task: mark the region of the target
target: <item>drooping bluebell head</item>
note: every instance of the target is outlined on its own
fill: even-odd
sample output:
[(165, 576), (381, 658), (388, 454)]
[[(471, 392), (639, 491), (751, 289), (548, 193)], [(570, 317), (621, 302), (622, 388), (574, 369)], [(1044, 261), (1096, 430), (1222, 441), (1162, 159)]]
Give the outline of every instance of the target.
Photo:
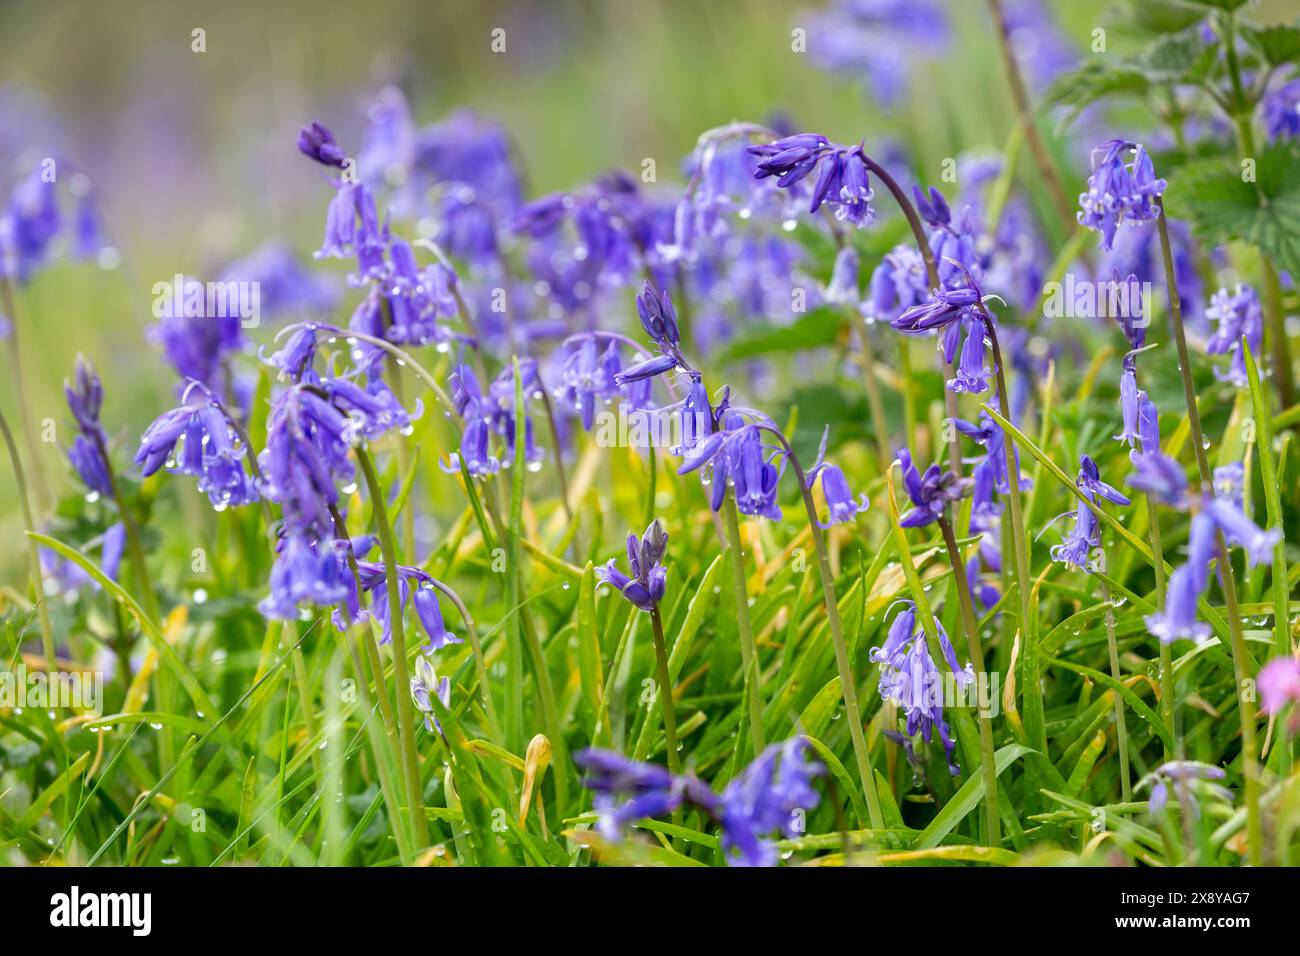
[(1081, 209), (1077, 216), (1080, 223), (1101, 233), (1100, 249), (1111, 251), (1117, 228), (1124, 222), (1153, 220), (1159, 215), (1156, 201), (1166, 188), (1168, 182), (1155, 176), (1151, 159), (1142, 146), (1119, 138), (1100, 145), (1092, 152), (1092, 172), (1088, 180), (1088, 190), (1079, 196)]
[(805, 133), (781, 138), (770, 143), (751, 146), (748, 151), (759, 159), (755, 176), (759, 179), (775, 177), (780, 188), (792, 188), (816, 171), (816, 176), (811, 191), (810, 213), (816, 213), (823, 204), (830, 206), (838, 219), (862, 228), (874, 221), (875, 213), (869, 203), (874, 194), (869, 184), (867, 164), (861, 145), (848, 147), (833, 143), (823, 136)]
[(273, 403), (269, 418), (266, 448), (259, 456), (259, 464), (267, 483), (267, 497), (281, 505), (287, 528), (304, 531), (317, 540), (332, 535), (333, 523), (330, 508), (337, 505), (339, 497), (336, 482), (352, 484), (355, 470), (348, 456), (352, 422), (325, 397), (309, 386), (297, 385), (286, 389)]
[(451, 692), (450, 679), (446, 677), (439, 678), (430, 659), (423, 654), (416, 658), (414, 675), (410, 678), (410, 691), (417, 711), (424, 715), (424, 725), (429, 732), (442, 731), (435, 715), (433, 700), (436, 698), (444, 708), (449, 706)]
[[(953, 757), (955, 742), (944, 716), (944, 695), (943, 676), (931, 658), (923, 628), (919, 627), (915, 605), (907, 600), (891, 626), (884, 646), (871, 648), (868, 659), (880, 665), (879, 693), (882, 699), (900, 707), (906, 715), (906, 732), (909, 739), (919, 732), (928, 744), (936, 730), (944, 747), (951, 774), (957, 774), (959, 769)], [(976, 678), (971, 665), (962, 668), (947, 633), (936, 621), (939, 645), (957, 686), (964, 687)]]
[(869, 509), (869, 501), (866, 494), (854, 495), (841, 469), (825, 460), (829, 435), (829, 425), (824, 430), (817, 458), (806, 474), (807, 487), (811, 489), (820, 477), (823, 495), (827, 503), (829, 511), (829, 522), (824, 524), (818, 518), (818, 524), (823, 528), (829, 528), (832, 524), (853, 522), (857, 515)]
[(802, 835), (802, 817), (816, 807), (821, 798), (811, 782), (825, 772), (822, 765), (807, 758), (808, 746), (802, 737), (794, 737), (784, 743), (770, 745), (737, 777), (730, 781), (722, 794), (718, 811), (723, 829), (721, 845), (725, 861), (731, 866), (768, 867), (777, 865), (779, 852), (770, 838), (773, 833), (792, 838)]
[(1230, 806), (1233, 802), (1233, 792), (1216, 782), (1225, 779), (1226, 773), (1222, 768), (1194, 761), (1176, 760), (1162, 764), (1139, 782), (1138, 787), (1152, 786), (1147, 810), (1153, 815), (1160, 814), (1167, 805), (1170, 790), (1172, 790), (1184, 814), (1193, 821), (1200, 818), (1200, 808), (1197, 793), (1198, 788)]
[(222, 408), (202, 385), (194, 383), (187, 390), (181, 405), (160, 415), (144, 432), (134, 460), (144, 478), (166, 466), (172, 472), (197, 477), (199, 490), (207, 494), (212, 505), (218, 510), (250, 503), (259, 499), (260, 493), (256, 483), (245, 470), (244, 463), (248, 450)]
[(329, 607), (345, 599), (347, 592), (339, 562), (331, 548), (323, 542), (312, 540), (305, 532), (292, 530), (281, 538), (270, 578), (270, 594), (259, 605), (260, 612), (267, 618), (295, 619), (301, 606)]

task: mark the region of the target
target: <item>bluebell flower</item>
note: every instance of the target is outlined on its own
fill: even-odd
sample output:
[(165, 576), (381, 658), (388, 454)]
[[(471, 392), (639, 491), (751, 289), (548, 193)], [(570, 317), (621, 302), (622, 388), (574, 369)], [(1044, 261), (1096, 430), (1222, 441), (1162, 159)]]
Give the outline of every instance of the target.
[(1132, 447), (1139, 438), (1139, 417), (1142, 400), (1146, 395), (1138, 388), (1135, 365), (1130, 356), (1125, 357), (1120, 384), (1120, 391), (1122, 422), (1121, 434), (1114, 436), (1116, 440), (1125, 441)]
[(305, 155), (324, 165), (342, 168), (345, 164), (346, 156), (337, 143), (332, 132), (326, 127), (318, 122), (312, 122), (300, 130), (297, 142), (298, 149)]
[(1162, 452), (1160, 442), (1158, 408), (1143, 391), (1137, 401), (1137, 427), (1139, 447), (1129, 454), (1135, 470), (1125, 479), (1131, 487), (1151, 494), (1160, 502), (1178, 508), (1186, 507), (1187, 480), (1183, 469), (1178, 462)]
[(623, 367), (616, 341), (611, 341), (602, 350), (594, 336), (583, 336), (570, 347), (563, 360), (560, 386), (556, 395), (578, 415), (585, 430), (589, 431), (593, 426), (597, 401), (608, 401), (619, 393), (614, 380)]
[(1223, 497), (1216, 496), (1209, 501), (1206, 508), (1224, 534), (1228, 545), (1242, 547), (1246, 554), (1248, 567), (1272, 562), (1274, 546), (1282, 539), (1281, 529), (1262, 529), (1245, 514), (1240, 504)]
[(359, 435), (372, 441), (393, 428), (405, 434), (410, 434), (413, 421), (418, 419), (422, 413), (422, 402), (416, 398), (413, 412), (409, 413), (401, 406), (392, 390), (379, 377), (371, 377), (364, 388), (348, 377), (324, 378), (319, 385), (337, 406), (348, 415), (352, 427), (345, 438), (351, 443)]
[(166, 466), (171, 472), (197, 477), (199, 490), (207, 494), (212, 505), (219, 510), (256, 501), (260, 497), (258, 487), (244, 470), (243, 461), (248, 452), (221, 408), (202, 385), (192, 384), (186, 391), (181, 405), (160, 415), (144, 432), (134, 460), (145, 478)]
[[(77, 592), (85, 588), (101, 591), (101, 586), (76, 562), (63, 558), (57, 553), (45, 548), (39, 548), (39, 558), (46, 587), (55, 589), (55, 593)], [(110, 580), (119, 581), (120, 566), (125, 546), (125, 526), (119, 521), (109, 526), (98, 540), (100, 549), (99, 567)], [(95, 547), (96, 541), (88, 542), (87, 548)]]
[(600, 581), (615, 588), (631, 603), (642, 610), (653, 612), (665, 594), (667, 570), (662, 563), (669, 538), (660, 521), (655, 519), (641, 538), (630, 532), (626, 542), (626, 549), (631, 576), (624, 574), (613, 559), (596, 571)]
[(1265, 125), (1270, 141), (1279, 139), (1300, 137), (1300, 79), (1293, 79), (1275, 88), (1265, 95), (1262, 102)]
[(721, 844), (724, 859), (729, 866), (769, 867), (778, 865), (778, 852), (769, 835), (776, 833), (792, 838), (802, 835), (798, 814), (809, 812), (817, 806), (820, 798), (811, 781), (825, 772), (821, 764), (806, 758), (807, 744), (801, 737), (794, 737), (782, 744), (770, 745), (724, 788), (717, 811), (723, 830)]
[[(1109, 293), (1111, 300), (1105, 303), (1107, 310), (1112, 313), (1129, 344), (1131, 350), (1141, 350), (1146, 344), (1146, 331), (1151, 318), (1146, 312), (1146, 304), (1143, 299), (1142, 284), (1136, 274), (1131, 273), (1125, 278), (1121, 278), (1119, 270), (1113, 267)], [(1133, 358), (1131, 354), (1126, 356), (1126, 362), (1132, 364)]]
[[(496, 473), (502, 463), (490, 451), (490, 437), (495, 434), (503, 437), (512, 455), (517, 432), (514, 411), (514, 377), (512, 367), (505, 367), (484, 392), (472, 368), (462, 361), (455, 366), (451, 376), (451, 397), (463, 421), (462, 439), (459, 453), (452, 455), (444, 470), (455, 473), (463, 460), (472, 476)], [(526, 359), (520, 366), (521, 382), (525, 394), (541, 389), (534, 362)], [(540, 453), (533, 441), (531, 418), (526, 415), (523, 429), (525, 461), (531, 464), (539, 459)]]
[(922, 190), (919, 184), (914, 184), (912, 189), (914, 202), (918, 213), (924, 221), (933, 227), (942, 227), (951, 224), (951, 210), (943, 194), (936, 188), (932, 186), (928, 188), (928, 193)]
[(825, 460), (829, 434), (829, 425), (824, 431), (816, 460), (806, 474), (807, 488), (812, 489), (820, 477), (822, 491), (829, 510), (829, 521), (824, 524), (818, 518), (818, 524), (824, 529), (838, 523), (852, 523), (859, 513), (869, 509), (869, 500), (865, 493), (855, 497), (841, 469)]
[(321, 274), (306, 267), (290, 244), (277, 240), (261, 245), (248, 254), (227, 264), (220, 273), (218, 281), (256, 283), (260, 316), (265, 319), (293, 315), (323, 316), (332, 313), (340, 300), (340, 284), (331, 276)]
[[(930, 655), (923, 628), (919, 630), (915, 605), (908, 600), (892, 624), (883, 647), (871, 647), (868, 659), (880, 665), (879, 692), (882, 700), (894, 703), (906, 713), (906, 736), (911, 739), (919, 732), (928, 744), (936, 730), (944, 749), (950, 772), (955, 776), (960, 770), (953, 757), (955, 743), (943, 713), (944, 693), (943, 678)], [(947, 633), (936, 621), (939, 644), (957, 685), (963, 688), (975, 678), (971, 664), (962, 669)]]
[[(977, 486), (982, 482), (987, 482), (990, 489), (1001, 495), (1010, 494), (1010, 483), (1005, 454), (1005, 434), (986, 412), (981, 412), (978, 424), (961, 419), (953, 419), (953, 425), (958, 431), (980, 444), (984, 450), (984, 455), (974, 470), (973, 478)], [(1015, 448), (1013, 455), (1019, 477), (1019, 486), (1023, 492), (1033, 488), (1033, 480), (1019, 471), (1019, 451)], [(989, 516), (995, 516), (1001, 511), (989, 509)], [(988, 499), (977, 497), (976, 505)], [(982, 477), (982, 471), (987, 473), (987, 477)]]
[(948, 382), (948, 387), (955, 392), (977, 394), (988, 391), (988, 377), (994, 370), (985, 364), (987, 330), (983, 318), (976, 317), (971, 322), (956, 370), (955, 377)]
[(859, 257), (855, 248), (847, 244), (837, 253), (830, 279), (823, 294), (827, 302), (840, 306), (858, 307), (860, 299), (858, 290), (859, 272)]
[(266, 447), (259, 456), (259, 464), (267, 483), (266, 496), (281, 505), (286, 527), (306, 531), (316, 538), (326, 538), (332, 534), (333, 522), (330, 510), (340, 500), (336, 482), (352, 484), (356, 470), (348, 458), (351, 424), (345, 415), (327, 399), (305, 385), (287, 388), (273, 403), (269, 417)]
[(903, 527), (922, 527), (934, 522), (942, 515), (949, 504), (956, 502), (970, 493), (972, 482), (951, 471), (944, 471), (937, 463), (930, 465), (922, 475), (914, 465), (909, 449), (902, 448), (895, 453), (901, 465), (903, 486), (914, 506), (901, 517), (899, 524)]
[(20, 283), (26, 282), (36, 270), (45, 264), (52, 243), (62, 230), (63, 224), (54, 180), (47, 176), (43, 166), (38, 166), (15, 187), (0, 222), (0, 274), (13, 277)]
[(896, 106), (901, 100), (916, 64), (945, 53), (952, 37), (947, 11), (933, 0), (836, 0), (826, 8), (808, 15), (806, 21), (810, 56), (818, 67), (858, 79), (871, 99), (888, 107)]
[(1155, 176), (1151, 159), (1142, 146), (1116, 138), (1103, 144), (1092, 151), (1092, 172), (1088, 180), (1088, 190), (1079, 197), (1081, 209), (1077, 216), (1080, 223), (1101, 233), (1100, 249), (1111, 250), (1117, 228), (1122, 222), (1154, 220), (1159, 216), (1156, 201), (1167, 186), (1166, 181)]
[(1186, 563), (1175, 569), (1169, 580), (1164, 608), (1145, 619), (1149, 630), (1167, 644), (1182, 637), (1200, 641), (1209, 637), (1209, 627), (1196, 619), (1196, 602), (1209, 585), (1209, 568), (1216, 555), (1216, 535), (1222, 531), (1227, 544), (1245, 548), (1249, 566), (1271, 562), (1274, 545), (1281, 539), (1280, 529), (1262, 530), (1242, 512), (1239, 504), (1228, 497), (1209, 496), (1200, 512), (1193, 516)]
[(1075, 483), (1089, 500), (1094, 500), (1098, 497), (1119, 505), (1127, 505), (1131, 503), (1129, 498), (1107, 483), (1101, 480), (1098, 467), (1088, 455), (1084, 454), (1080, 456), (1080, 470)]
[[(400, 611), (404, 613), (407, 607), (413, 605), (421, 628), (426, 637), (425, 652), (431, 653), (448, 645), (462, 643), (462, 639), (446, 631), (432, 576), (417, 567), (400, 565), (396, 568)], [(372, 562), (358, 562), (362, 590), (371, 595), (370, 612), (381, 628), (380, 644), (391, 644), (393, 627), (387, 581), (388, 573), (385, 564)]]
[(621, 841), (628, 826), (641, 819), (665, 816), (687, 803), (698, 808), (721, 825), (723, 857), (728, 866), (776, 866), (779, 860), (771, 835), (800, 836), (799, 812), (812, 811), (821, 800), (811, 781), (825, 773), (823, 766), (806, 758), (807, 745), (800, 737), (769, 746), (730, 782), (720, 796), (692, 773), (675, 776), (662, 766), (630, 760), (613, 751), (590, 748), (575, 753), (574, 762), (585, 771), (583, 785), (597, 793), (592, 803), (598, 814), (597, 830), (607, 841)]
[(688, 780), (690, 789), (696, 796), (707, 794), (709, 807), (717, 802), (708, 786), (693, 778), (675, 777), (664, 767), (628, 759), (613, 751), (590, 748), (574, 753), (574, 761), (585, 773), (582, 785), (596, 792), (593, 804), (598, 816), (597, 829), (601, 836), (612, 842), (621, 840), (627, 827), (637, 820), (667, 815), (682, 805), (687, 796)]
[(1185, 816), (1192, 821), (1199, 819), (1200, 809), (1194, 788), (1198, 784), (1224, 803), (1231, 805), (1233, 801), (1232, 791), (1212, 781), (1224, 780), (1226, 773), (1222, 768), (1194, 761), (1178, 760), (1163, 763), (1140, 781), (1137, 787), (1151, 786), (1151, 793), (1148, 803), (1148, 811), (1153, 815), (1161, 813), (1168, 803), (1169, 792), (1171, 788)]
[(681, 369), (689, 373), (693, 371), (679, 348), (680, 335), (671, 298), (667, 292), (659, 293), (647, 279), (642, 292), (636, 298), (638, 316), (645, 332), (658, 347), (661, 353), (640, 362), (615, 374), (615, 384), (620, 386), (655, 377), (674, 369)]
[(906, 335), (920, 336), (935, 332), (946, 333), (949, 329), (973, 318), (976, 306), (980, 299), (979, 289), (971, 287), (934, 290), (929, 299), (902, 312), (891, 324), (894, 329)]
[(868, 296), (861, 308), (865, 320), (870, 323), (882, 320), (891, 322), (907, 310), (924, 303), (929, 295), (928, 278), (924, 258), (914, 245), (902, 244), (887, 253), (873, 272), (870, 280)]
[(314, 254), (316, 258), (347, 258), (350, 253), (355, 254), (358, 267), (358, 277), (363, 280), (380, 277), (388, 270), (383, 256), (392, 238), (387, 223), (381, 225), (373, 196), (363, 183), (342, 182), (337, 186), (335, 195), (327, 209), (326, 226), (321, 248)]
[(743, 514), (780, 520), (782, 512), (776, 501), (777, 488), (785, 463), (784, 453), (763, 443), (761, 426), (744, 422), (738, 414), (725, 415), (726, 427), (698, 444), (690, 453), (678, 473), (685, 474), (708, 465), (707, 475), (713, 487), (711, 505), (714, 511), (720, 510), (729, 486), (734, 491), (737, 508)]
[(331, 606), (346, 598), (347, 591), (339, 563), (331, 548), (298, 530), (290, 530), (278, 543), (277, 554), (270, 576), (270, 594), (257, 605), (264, 616), (269, 618), (292, 619), (298, 617), (298, 608), (304, 605)]
[(410, 692), (416, 708), (424, 717), (424, 724), (427, 730), (441, 732), (441, 727), (434, 715), (433, 699), (436, 698), (445, 707), (450, 706), (450, 680), (446, 677), (439, 678), (430, 659), (426, 656), (421, 655), (416, 658), (415, 673), (410, 679)]
[(305, 375), (308, 382), (317, 381), (312, 369), (317, 346), (317, 328), (313, 325), (305, 324), (295, 329), (283, 346), (266, 360), (288, 378), (295, 382), (303, 381)]
[(84, 434), (78, 434), (67, 451), (69, 461), (80, 479), (94, 495), (106, 497), (112, 494), (111, 478), (109, 471), (110, 465), (105, 459), (99, 445)]
[(801, 182), (815, 171), (817, 175), (811, 190), (810, 213), (816, 213), (823, 204), (830, 206), (838, 219), (862, 228), (874, 221), (876, 211), (869, 205), (874, 193), (870, 187), (865, 155), (860, 145), (848, 147), (833, 143), (820, 135), (804, 133), (782, 138), (770, 143), (751, 146), (748, 151), (759, 159), (755, 176), (759, 179), (776, 176), (780, 188), (789, 188)]
[(1215, 370), (1216, 376), (1231, 382), (1239, 388), (1248, 385), (1248, 375), (1241, 341), (1244, 336), (1253, 354), (1259, 354), (1263, 343), (1263, 321), (1260, 300), (1252, 288), (1239, 283), (1232, 292), (1222, 288), (1212, 295), (1209, 306), (1204, 315), (1219, 324), (1207, 341), (1206, 349), (1209, 354), (1232, 354), (1230, 369), (1225, 373)]
[[(1089, 506), (1082, 499), (1076, 506), (1074, 517), (1074, 527), (1061, 544), (1053, 547), (1050, 552), (1052, 559), (1089, 571), (1089, 556), (1092, 549), (1100, 546), (1101, 540), (1097, 517)], [(1075, 484), (1087, 501), (1095, 503), (1098, 498), (1122, 505), (1131, 504), (1130, 499), (1101, 479), (1095, 462), (1088, 455), (1081, 455), (1079, 473)]]
[(70, 462), (82, 481), (95, 495), (108, 496), (112, 493), (111, 464), (104, 458), (108, 440), (99, 419), (103, 396), (102, 384), (92, 365), (80, 354), (76, 363), (73, 383), (65, 382), (64, 389), (66, 400), (79, 432), (67, 453)]

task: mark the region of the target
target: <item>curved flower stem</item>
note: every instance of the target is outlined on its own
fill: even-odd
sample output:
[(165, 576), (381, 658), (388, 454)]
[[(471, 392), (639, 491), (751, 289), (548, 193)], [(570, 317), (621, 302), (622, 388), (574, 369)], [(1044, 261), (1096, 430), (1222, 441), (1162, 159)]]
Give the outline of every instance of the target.
[(755, 757), (765, 748), (761, 676), (749, 613), (745, 565), (740, 533), (738, 512), (732, 493), (724, 496), (723, 523), (731, 557), (734, 594), (744, 676), (745, 694), (748, 701), (750, 731)]
[[(1004, 449), (1008, 479), (1008, 498), (1010, 506), (1010, 524), (1015, 564), (1016, 587), (1020, 614), (1019, 629), (1023, 652), (1022, 657), (1025, 730), (1031, 745), (1046, 754), (1045, 718), (1040, 681), (1040, 666), (1035, 636), (1032, 632), (1030, 616), (1028, 547), (1025, 534), (1019, 472), (1014, 436), (1004, 429)], [(981, 302), (980, 308), (987, 319), (985, 324), (990, 341), (996, 373), (999, 408), (1005, 421), (1012, 422), (1003, 360), (995, 323)]]
[[(359, 445), (355, 453), (366, 480), (374, 510), (378, 535), (386, 567), (385, 579), (388, 593), (395, 681), (397, 686), (398, 739), (401, 747), (411, 823), (420, 849), (428, 843), (428, 831), (422, 803), (422, 789), (414, 733), (412, 706), (409, 690), (409, 676), (396, 548), (388, 518), (384, 490), (367, 450)], [(386, 688), (380, 686), (380, 691), (386, 694)]]
[(38, 545), (31, 535), (35, 531), (23, 466), (10, 429), (4, 415), (0, 411), (0, 432), (3, 436), (12, 465), (27, 538), (33, 599), (41, 629), (42, 648), (47, 668), (52, 671), (56, 666), (56, 649), (45, 597)]
[[(967, 640), (968, 655), (974, 667), (977, 681), (987, 673), (976, 620), (971, 600), (971, 592), (965, 563), (960, 553), (951, 523), (944, 514), (937, 519), (945, 541)], [(998, 799), (998, 787), (991, 714), (982, 709), (978, 713), (982, 773), (984, 780), (986, 823), (989, 846), (1001, 846)]]
[[(1246, 682), (1252, 678), (1238, 604), (1234, 574), (1223, 532), (1218, 530), (1216, 536), (1220, 582), (1224, 593), (1241, 727), (1249, 857), (1252, 866), (1262, 863), (1262, 834), (1259, 803), (1258, 757), (1253, 694), (1246, 693)], [(1207, 444), (1201, 424), (1181, 313), (1181, 303), (1175, 277), (1172, 251), (1162, 197), (1156, 197), (1156, 204), (1159, 209), (1158, 226), (1169, 301), (1169, 321), (1177, 349), (1180, 372), (1189, 419), (1191, 438), (1203, 495), (1213, 496), (1212, 480), (1207, 451)]]
[[(411, 369), (430, 390), (445, 410), (455, 418), (459, 419), (459, 414), (454, 403), (436, 379), (407, 352), (387, 341), (367, 334), (330, 325), (314, 323), (308, 323), (325, 332), (349, 339), (355, 339), (385, 351)], [(281, 335), (297, 326), (289, 326), (282, 330)]]
[(661, 709), (667, 749), (667, 763), (671, 772), (678, 777), (681, 773), (681, 761), (677, 736), (672, 686), (668, 656), (660, 611), (657, 606), (650, 611), (651, 618), (659, 688), (658, 693)]
[(862, 722), (855, 680), (834, 589), (834, 585), (824, 533), (818, 519), (815, 503), (800, 461), (784, 435), (773, 426), (764, 425), (765, 429), (774, 435), (784, 446), (786, 456), (798, 480), (818, 561), (818, 567), (836, 661), (842, 699), (850, 721), (849, 726), (857, 770), (867, 803), (870, 822), (873, 828), (882, 828), (884, 823)]
[(1011, 47), (1008, 27), (1000, 0), (989, 0), (989, 6), (994, 19), (1005, 72), (1008, 84), (1026, 140), (1059, 215), (1067, 230), (1072, 230), (1075, 225), (1074, 207), (1067, 195), (1035, 123), (1024, 82)]
[[(1122, 697), (1116, 692), (1113, 699), (1121, 780), (1121, 791), (1123, 802), (1128, 803), (1132, 798), (1132, 788), (1124, 703)], [(1102, 598), (1106, 605), (1104, 620), (1107, 636), (1109, 663), (1112, 678), (1120, 685), (1122, 678), (1119, 662), (1116, 635), (1116, 628), (1111, 593), (1108, 585), (1103, 582), (1101, 588)]]
[(894, 178), (877, 162), (864, 154), (863, 161), (867, 168), (881, 180), (892, 195), (908, 222), (926, 266), (928, 280), (932, 289), (939, 289), (940, 283), (936, 262), (920, 218), (913, 204)]
[(38, 512), (42, 513), (48, 508), (47, 485), (40, 455), (40, 445), (32, 416), (21, 357), (18, 322), (10, 278), (0, 275), (0, 313), (8, 316), (10, 324), (8, 339), (13, 372), (13, 378), (19, 405), (19, 414), (22, 421), (25, 441), (28, 447), (34, 484), (33, 490)]

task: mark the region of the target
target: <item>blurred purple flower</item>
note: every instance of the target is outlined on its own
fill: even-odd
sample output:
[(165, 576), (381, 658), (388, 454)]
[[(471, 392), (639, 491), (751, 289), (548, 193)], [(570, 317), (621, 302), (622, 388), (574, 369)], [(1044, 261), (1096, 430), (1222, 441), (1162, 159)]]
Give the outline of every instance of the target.
[(1258, 355), (1263, 345), (1263, 322), (1261, 305), (1257, 293), (1250, 287), (1239, 283), (1232, 292), (1222, 288), (1213, 294), (1205, 313), (1206, 317), (1219, 323), (1214, 333), (1207, 341), (1206, 349), (1209, 354), (1232, 354), (1231, 366), (1226, 373), (1215, 370), (1216, 376), (1231, 382), (1239, 388), (1248, 385), (1248, 375), (1240, 339), (1245, 338), (1253, 354)]

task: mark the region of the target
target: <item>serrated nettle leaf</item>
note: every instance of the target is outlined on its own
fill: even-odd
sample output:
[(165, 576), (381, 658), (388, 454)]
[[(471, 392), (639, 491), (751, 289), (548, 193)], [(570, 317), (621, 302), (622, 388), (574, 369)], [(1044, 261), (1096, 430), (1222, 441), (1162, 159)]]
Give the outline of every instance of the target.
[(1276, 25), (1263, 28), (1244, 26), (1240, 30), (1241, 35), (1258, 54), (1267, 65), (1276, 67), (1300, 61), (1300, 27), (1288, 25)]
[(1225, 160), (1206, 160), (1189, 163), (1180, 168), (1167, 193), (1167, 207), (1171, 215), (1188, 220), (1200, 238), (1214, 244), (1240, 240), (1255, 246), (1272, 257), (1279, 268), (1292, 272), (1300, 271), (1300, 150), (1288, 143), (1276, 143), (1264, 148), (1259, 157), (1242, 157), (1236, 169)]

